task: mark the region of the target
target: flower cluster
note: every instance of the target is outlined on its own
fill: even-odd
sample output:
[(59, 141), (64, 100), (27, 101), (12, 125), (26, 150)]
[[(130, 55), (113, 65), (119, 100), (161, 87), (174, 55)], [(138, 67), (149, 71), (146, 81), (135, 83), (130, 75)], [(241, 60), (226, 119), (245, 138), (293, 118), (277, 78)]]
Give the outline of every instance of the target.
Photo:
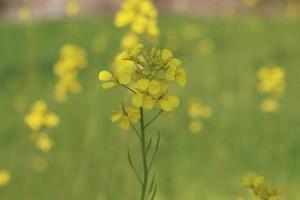
[(80, 7), (76, 0), (66, 0), (65, 5), (65, 11), (67, 15), (67, 16), (72, 17), (76, 16), (79, 13)]
[(128, 0), (123, 3), (121, 10), (116, 14), (115, 21), (115, 25), (118, 27), (123, 27), (129, 25), (131, 30), (132, 31), (137, 34), (141, 34), (146, 32), (149, 36), (153, 37), (157, 37), (159, 34), (159, 30), (157, 24), (157, 11), (153, 4), (151, 0)]
[(121, 52), (117, 57), (118, 64), (116, 66), (113, 73), (106, 71), (101, 71), (99, 74), (99, 80), (103, 82), (101, 87), (107, 89), (119, 86), (123, 87), (131, 91), (132, 95), (131, 100), (133, 106), (129, 107), (123, 108), (112, 115), (112, 121), (119, 122), (121, 127), (125, 129), (129, 127), (129, 123), (134, 123), (138, 121), (140, 116), (137, 108), (143, 108), (146, 110), (158, 109), (163, 112), (170, 113), (176, 109), (179, 104), (179, 99), (177, 96), (169, 94), (169, 90), (172, 83), (176, 83), (183, 88), (186, 84), (186, 73), (179, 59), (174, 58), (172, 52), (166, 48), (162, 50), (154, 48), (149, 52), (142, 51), (143, 45), (139, 44), (132, 48)]
[(205, 105), (199, 101), (194, 100), (189, 104), (188, 109), (188, 115), (191, 120), (189, 126), (190, 131), (194, 133), (200, 133), (203, 128), (203, 124), (202, 120), (211, 118), (212, 114), (212, 110), (210, 106)]
[[(281, 189), (272, 185), (272, 184), (265, 180), (266, 179), (262, 176), (257, 175), (254, 173), (249, 173), (248, 175), (243, 178), (241, 183), (242, 185), (243, 186), (252, 190), (255, 195), (252, 199), (253, 200), (285, 200), (285, 198), (282, 194), (282, 193)], [(239, 200), (245, 200), (245, 198), (241, 197), (240, 197), (236, 199)]]
[(79, 71), (86, 67), (87, 65), (86, 51), (79, 47), (71, 44), (66, 44), (61, 48), (60, 52), (60, 56), (59, 61), (55, 64), (54, 68), (54, 72), (55, 74), (58, 78), (59, 79), (55, 87), (54, 92), (54, 97), (56, 101), (60, 102), (64, 102), (66, 101), (68, 97), (68, 93), (79, 93), (81, 90), (81, 86), (79, 82), (77, 80)]
[(0, 172), (0, 188), (5, 186), (10, 182), (11, 176), (9, 171), (1, 169)]
[(272, 65), (267, 65), (258, 70), (257, 75), (258, 80), (257, 87), (258, 91), (263, 94), (268, 96), (267, 98), (262, 101), (261, 106), (262, 111), (267, 112), (275, 112), (279, 109), (279, 105), (278, 98), (283, 95), (284, 92), (286, 88), (285, 78), (286, 74), (284, 69), (278, 66)]
[(59, 124), (60, 120), (59, 118), (54, 112), (50, 111), (46, 102), (42, 100), (39, 100), (33, 104), (29, 113), (25, 115), (25, 124), (31, 129), (32, 133), (32, 137), (35, 142), (37, 148), (41, 150), (42, 152), (46, 152), (50, 151), (53, 145), (53, 141), (45, 131), (46, 129), (55, 127)]

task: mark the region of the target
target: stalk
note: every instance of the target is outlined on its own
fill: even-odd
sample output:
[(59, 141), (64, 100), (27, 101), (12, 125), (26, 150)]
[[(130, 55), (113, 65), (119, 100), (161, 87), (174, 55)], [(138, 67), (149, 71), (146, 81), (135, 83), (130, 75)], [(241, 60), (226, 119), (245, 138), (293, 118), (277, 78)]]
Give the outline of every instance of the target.
[(147, 187), (148, 185), (148, 176), (149, 174), (147, 162), (146, 144), (145, 128), (144, 117), (144, 115), (143, 108), (140, 108), (140, 113), (141, 117), (140, 121), (141, 135), (141, 141), (140, 139), (141, 145), (142, 160), (143, 166), (143, 176), (142, 187), (141, 196), (141, 200), (145, 200)]

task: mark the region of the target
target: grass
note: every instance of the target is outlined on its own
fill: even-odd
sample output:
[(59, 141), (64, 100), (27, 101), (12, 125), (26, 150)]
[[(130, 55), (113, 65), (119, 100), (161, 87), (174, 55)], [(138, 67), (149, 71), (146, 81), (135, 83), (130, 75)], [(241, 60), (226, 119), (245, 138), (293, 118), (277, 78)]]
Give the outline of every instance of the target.
[[(173, 120), (162, 118), (153, 125), (152, 133), (159, 128), (162, 133), (162, 142), (154, 168), (158, 176), (159, 189), (158, 200), (171, 199), (196, 199), (233, 199), (244, 191), (239, 184), (240, 178), (249, 171), (256, 171), (284, 188), (288, 199), (300, 199), (299, 187), (300, 183), (300, 108), (299, 77), (300, 27), (299, 22), (286, 19), (211, 19), (164, 16), (161, 20), (162, 33), (174, 31), (178, 39), (173, 44), (176, 49), (176, 56), (181, 58), (188, 72), (189, 83), (186, 89), (177, 91), (182, 98), (181, 107), (175, 115)], [(99, 71), (108, 67), (118, 50), (121, 36), (125, 33), (113, 27), (110, 17), (97, 20), (85, 20), (36, 23), (28, 27), (18, 24), (0, 24), (0, 107), (0, 168), (9, 169), (12, 174), (12, 181), (6, 188), (0, 188), (0, 199), (109, 199), (136, 199), (139, 192), (139, 186), (127, 162), (126, 149), (128, 145), (137, 156), (138, 145), (133, 134), (122, 131), (114, 124), (110, 122), (111, 111), (119, 104), (122, 94), (118, 91), (111, 93), (102, 90), (97, 77)], [(39, 173), (32, 170), (32, 160), (39, 154), (30, 140), (30, 132), (23, 123), (23, 117), (31, 103), (40, 98), (48, 99), (52, 108), (58, 112), (62, 120), (60, 126), (52, 130), (55, 147), (46, 157), (49, 165), (47, 171)], [(72, 95), (67, 103), (62, 105), (52, 102), (52, 89), (56, 80), (51, 70), (58, 57), (58, 50), (66, 41), (79, 45), (88, 51), (89, 66), (79, 75), (84, 89), (80, 95)], [(287, 90), (281, 101), (281, 110), (275, 114), (264, 114), (259, 109), (259, 104), (262, 97), (256, 91), (255, 85), (257, 69), (269, 62), (273, 62), (287, 69)], [(186, 111), (188, 101), (193, 98), (199, 98), (213, 107), (213, 118), (205, 122), (204, 131), (200, 134), (189, 133)], [(195, 41), (188, 41), (181, 36), (181, 32), (186, 24), (196, 24), (202, 28), (200, 39), (209, 38), (215, 42), (215, 52), (207, 57), (197, 55)], [(103, 53), (97, 56), (91, 49), (92, 40), (99, 34), (108, 38), (109, 44)], [(161, 47), (166, 47), (167, 41), (162, 36)]]

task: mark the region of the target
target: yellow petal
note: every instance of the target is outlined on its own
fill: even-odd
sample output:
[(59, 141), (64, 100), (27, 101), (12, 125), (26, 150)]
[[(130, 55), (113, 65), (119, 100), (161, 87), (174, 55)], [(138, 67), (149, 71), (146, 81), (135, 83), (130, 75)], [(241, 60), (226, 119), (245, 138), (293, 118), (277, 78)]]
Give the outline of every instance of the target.
[(169, 61), (167, 66), (169, 67), (173, 67), (172, 66), (176, 68), (179, 67), (180, 67), (181, 63), (182, 62), (178, 59), (173, 58), (173, 59)]
[(136, 93), (138, 94), (134, 94), (132, 98), (132, 104), (137, 107), (142, 107), (143, 103), (143, 95), (140, 93)]
[(158, 81), (151, 81), (149, 85), (149, 88), (148, 89), (150, 94), (153, 95), (158, 94), (160, 92), (161, 88), (161, 86)]
[(129, 120), (127, 118), (126, 116), (126, 118), (122, 118), (119, 124), (122, 129), (128, 129), (130, 125)]
[(116, 86), (116, 83), (112, 82), (107, 82), (102, 84), (103, 89), (108, 89), (112, 88)]
[(121, 85), (122, 84), (126, 85), (129, 84), (131, 81), (131, 75), (128, 73), (124, 73), (118, 76), (120, 77), (118, 79)]
[(146, 91), (148, 89), (150, 81), (148, 80), (150, 79), (141, 79), (137, 81), (134, 85), (135, 88), (141, 91)]
[(152, 109), (154, 104), (153, 99), (149, 96), (145, 96), (143, 102), (143, 108), (149, 110), (151, 110)]
[(123, 115), (123, 113), (121, 112), (117, 112), (113, 114), (111, 118), (111, 121), (114, 122), (115, 122), (121, 119)]
[(166, 79), (169, 81), (174, 81), (175, 79), (176, 71), (176, 67), (174, 66), (170, 66), (167, 70), (166, 75)]
[(102, 81), (109, 81), (113, 80), (113, 77), (111, 73), (107, 71), (101, 71), (99, 74), (99, 80)]
[(186, 84), (186, 72), (183, 68), (179, 68), (177, 71), (176, 78), (176, 82), (182, 87), (184, 87)]
[(162, 59), (165, 61), (167, 61), (173, 57), (173, 56), (172, 52), (168, 49), (163, 49), (162, 52)]

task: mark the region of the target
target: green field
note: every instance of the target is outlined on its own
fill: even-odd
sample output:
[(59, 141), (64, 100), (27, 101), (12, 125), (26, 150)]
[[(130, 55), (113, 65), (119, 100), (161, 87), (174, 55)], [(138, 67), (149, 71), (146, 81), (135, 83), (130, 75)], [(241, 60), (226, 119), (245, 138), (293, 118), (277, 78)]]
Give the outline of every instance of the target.
[[(240, 186), (240, 180), (248, 171), (255, 171), (283, 188), (287, 199), (295, 200), (300, 198), (300, 91), (300, 22), (286, 19), (243, 18), (232, 20), (178, 17), (161, 17), (160, 26), (162, 34), (160, 47), (168, 48), (164, 33), (171, 32), (175, 33), (177, 38), (174, 42), (175, 56), (182, 60), (188, 73), (188, 86), (177, 91), (182, 98), (180, 107), (175, 114), (172, 121), (163, 116), (152, 127), (151, 133), (158, 129), (162, 131), (162, 142), (154, 167), (157, 174), (159, 187), (157, 200), (204, 200), (235, 199), (237, 195), (245, 194), (245, 190)], [(31, 25), (9, 24), (2, 22), (0, 26), (0, 152), (0, 168), (11, 170), (11, 183), (0, 189), (0, 199), (30, 199), (52, 199), (96, 199), (103, 200), (126, 199), (130, 200), (137, 199), (139, 192), (139, 186), (127, 161), (126, 147), (130, 147), (136, 156), (135, 162), (139, 162), (139, 147), (134, 134), (122, 130), (110, 121), (111, 111), (119, 105), (122, 97), (122, 91), (117, 89), (112, 92), (102, 90), (98, 77), (98, 71), (109, 68), (114, 56), (118, 53), (120, 40), (125, 32), (113, 27), (112, 18), (107, 17), (97, 20), (81, 20), (35, 23)], [(79, 74), (83, 89), (80, 95), (72, 95), (66, 104), (56, 104), (52, 99), (52, 92), (56, 79), (52, 70), (55, 63), (58, 59), (60, 46), (68, 42), (81, 46), (88, 51), (89, 66)], [(41, 98), (46, 99), (61, 118), (61, 124), (56, 128), (51, 130), (56, 145), (51, 152), (45, 155), (48, 161), (48, 169), (42, 173), (32, 170), (32, 162), (35, 157), (42, 154), (36, 150), (30, 138), (30, 131), (24, 123), (24, 116), (33, 102)], [(285, 68), (287, 72), (287, 88), (281, 102), (281, 110), (274, 114), (261, 113), (260, 108), (262, 97), (256, 90), (256, 70), (268, 63), (274, 63)], [(191, 98), (199, 98), (212, 107), (213, 111), (212, 118), (204, 122), (204, 130), (199, 134), (193, 134), (188, 130), (187, 104)], [(214, 42), (215, 49), (211, 56), (201, 56), (196, 52), (196, 41), (207, 38)], [(201, 34), (197, 39), (189, 41), (182, 37), (181, 30), (188, 24), (200, 25)], [(108, 46), (101, 54), (94, 53), (91, 48), (92, 40), (99, 35), (107, 38)]]

